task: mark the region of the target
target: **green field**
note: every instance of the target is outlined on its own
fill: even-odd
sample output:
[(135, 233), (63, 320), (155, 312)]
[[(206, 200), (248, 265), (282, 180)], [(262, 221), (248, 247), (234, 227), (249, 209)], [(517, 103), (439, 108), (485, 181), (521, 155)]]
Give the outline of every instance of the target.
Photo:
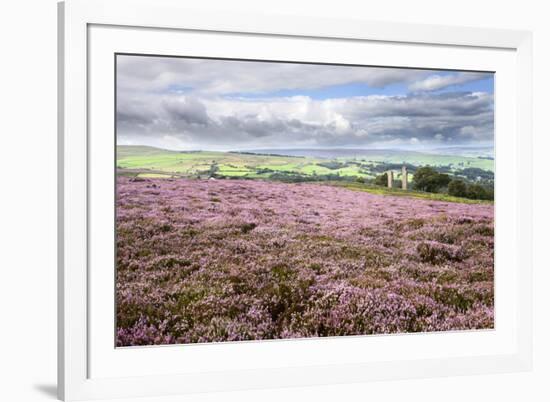
[[(380, 165), (405, 163), (417, 166), (441, 166), (453, 171), (465, 168), (477, 168), (493, 172), (494, 160), (471, 157), (426, 154), (417, 152), (405, 152), (401, 154), (397, 152), (380, 153), (382, 152), (364, 153), (348, 157), (337, 157), (332, 159), (306, 156), (285, 156), (281, 155), (203, 151), (173, 151), (144, 146), (117, 146), (117, 166), (119, 174), (136, 175), (147, 177), (184, 177), (269, 178), (273, 175), (287, 175), (305, 177), (322, 177), (329, 180), (332, 176), (352, 178), (372, 179), (381, 173)], [(397, 180), (400, 176), (399, 169), (395, 169)]]
[[(443, 155), (424, 154), (416, 152), (405, 152), (401, 154), (395, 152), (366, 154), (332, 158), (307, 156), (289, 156), (270, 154), (203, 151), (173, 151), (144, 146), (117, 146), (117, 174), (145, 178), (227, 178), (276, 180), (289, 181), (321, 181), (326, 184), (344, 187), (351, 190), (383, 195), (402, 196), (441, 201), (468, 203), (490, 203), (492, 202), (453, 197), (445, 193), (430, 193), (411, 190), (405, 191), (395, 187), (391, 189), (373, 184), (373, 179), (388, 168), (394, 171), (395, 185), (399, 186), (401, 178), (400, 166), (404, 163), (417, 167), (428, 165), (443, 168), (452, 175), (457, 174), (466, 167), (481, 169), (486, 172), (493, 172), (494, 161), (489, 159)], [(409, 173), (409, 183), (413, 180), (414, 174)]]
[(117, 166), (120, 170), (129, 172), (136, 171), (140, 175), (161, 174), (165, 173), (180, 176), (197, 176), (208, 175), (214, 165), (217, 175), (228, 177), (240, 177), (257, 178), (266, 177), (275, 172), (281, 172), (305, 175), (314, 175), (337, 174), (345, 176), (370, 177), (369, 173), (362, 173), (358, 167), (344, 167), (340, 169), (329, 169), (318, 164), (326, 160), (316, 158), (242, 154), (223, 152), (213, 152), (207, 151), (185, 152), (171, 151), (139, 146), (118, 146), (117, 151)]

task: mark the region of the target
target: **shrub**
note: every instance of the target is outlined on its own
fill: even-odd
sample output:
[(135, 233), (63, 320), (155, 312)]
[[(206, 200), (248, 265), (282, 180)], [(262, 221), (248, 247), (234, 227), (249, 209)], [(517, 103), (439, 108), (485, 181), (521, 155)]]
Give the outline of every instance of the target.
[(251, 231), (255, 228), (256, 228), (257, 224), (252, 222), (253, 223), (246, 223), (242, 224), (240, 228), (242, 233), (247, 233)]
[(440, 288), (435, 294), (435, 300), (439, 302), (447, 305), (453, 307), (457, 311), (464, 313), (465, 312), (472, 307), (475, 302), (475, 298), (470, 294), (462, 289), (458, 289), (455, 287), (450, 286)]
[(463, 181), (455, 179), (449, 183), (448, 188), (449, 195), (459, 197), (465, 197), (467, 193), (467, 187), (466, 185)]
[(468, 186), (466, 194), (466, 197), (472, 199), (481, 199), (486, 200), (493, 199), (494, 197), (491, 191), (486, 190), (484, 187), (478, 184), (473, 184)]
[(383, 173), (375, 178), (374, 184), (382, 186), (387, 186), (388, 178), (388, 177), (387, 173)]
[(413, 182), (415, 189), (428, 192), (438, 192), (442, 188), (446, 187), (451, 180), (447, 174), (443, 174), (438, 172), (434, 169), (428, 166), (426, 166), (418, 169), (415, 173), (413, 178)]
[(418, 244), (417, 251), (420, 258), (423, 262), (434, 264), (440, 264), (449, 261), (463, 261), (466, 257), (465, 252), (461, 248), (436, 242), (425, 242)]

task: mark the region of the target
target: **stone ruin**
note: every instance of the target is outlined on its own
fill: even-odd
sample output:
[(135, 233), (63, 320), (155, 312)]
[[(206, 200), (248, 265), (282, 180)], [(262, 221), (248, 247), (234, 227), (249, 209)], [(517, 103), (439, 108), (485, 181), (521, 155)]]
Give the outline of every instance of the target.
[[(402, 184), (401, 186), (403, 190), (407, 190), (407, 186), (408, 176), (407, 167), (403, 164), (401, 171), (401, 180)], [(386, 172), (387, 176), (387, 184), (388, 188), (392, 188), (393, 186), (393, 181), (394, 175), (392, 170), (390, 170)]]

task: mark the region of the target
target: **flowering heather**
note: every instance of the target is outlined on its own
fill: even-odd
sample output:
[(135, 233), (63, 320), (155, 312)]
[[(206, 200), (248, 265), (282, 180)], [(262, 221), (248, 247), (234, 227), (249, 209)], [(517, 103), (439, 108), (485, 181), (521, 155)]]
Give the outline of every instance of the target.
[(288, 184), (255, 180), (174, 180), (158, 179), (136, 180), (119, 176), (117, 207), (117, 346), (350, 335), (493, 328), (493, 282), (493, 206), (486, 204), (473, 205), (377, 195), (321, 184)]

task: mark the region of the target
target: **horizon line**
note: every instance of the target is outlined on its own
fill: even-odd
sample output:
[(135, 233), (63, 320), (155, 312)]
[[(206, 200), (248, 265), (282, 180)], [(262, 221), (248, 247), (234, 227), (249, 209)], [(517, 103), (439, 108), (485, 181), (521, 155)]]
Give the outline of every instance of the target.
[(342, 150), (373, 151), (395, 151), (418, 152), (440, 150), (465, 149), (472, 149), (487, 148), (494, 149), (494, 145), (454, 145), (448, 146), (442, 145), (423, 149), (415, 148), (389, 147), (379, 148), (381, 147), (374, 147), (370, 148), (362, 147), (361, 148), (344, 146), (326, 147), (293, 147), (279, 148), (275, 147), (255, 148), (216, 149), (206, 149), (202, 148), (182, 149), (171, 148), (145, 144), (116, 144), (117, 147), (145, 147), (168, 151), (179, 152), (196, 152), (200, 151), (219, 152), (240, 152), (263, 151), (291, 150), (295, 151), (304, 150), (313, 150), (317, 151), (330, 150)]

